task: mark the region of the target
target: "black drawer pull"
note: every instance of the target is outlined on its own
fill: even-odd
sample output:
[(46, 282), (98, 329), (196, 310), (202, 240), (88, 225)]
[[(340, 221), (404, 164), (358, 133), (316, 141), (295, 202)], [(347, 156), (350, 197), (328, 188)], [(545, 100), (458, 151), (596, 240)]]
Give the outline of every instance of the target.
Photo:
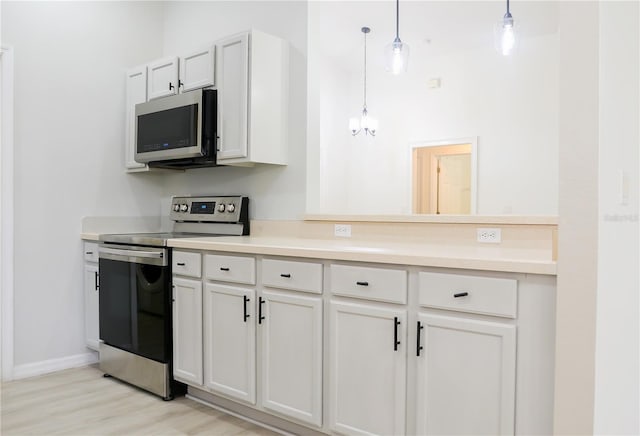
[(99, 275), (98, 271), (95, 271), (94, 274), (94, 287), (97, 292), (99, 289)]
[(248, 314), (248, 310), (247, 303), (251, 301), (250, 300), (245, 294), (244, 299), (244, 322), (246, 323), (248, 318), (251, 316)]
[(227, 267), (220, 267), (220, 270), (223, 271), (228, 271), (231, 270)]
[(398, 349), (398, 345), (400, 345), (400, 341), (398, 339), (398, 327), (400, 324), (398, 317), (394, 317), (394, 351), (397, 351)]
[(86, 252), (85, 254), (89, 255), (93, 255), (93, 252), (91, 251)]
[(262, 320), (266, 319), (265, 318), (262, 314), (262, 306), (265, 301), (262, 297), (259, 297), (259, 316), (258, 320), (259, 324), (262, 324)]
[(416, 354), (419, 358), (421, 350), (424, 348), (421, 344), (421, 330), (425, 328), (422, 326), (420, 321), (417, 321), (417, 343)]
[(174, 85), (170, 82), (169, 83), (169, 90), (170, 90), (174, 89)]
[(291, 274), (280, 274), (281, 277), (286, 278), (290, 278), (291, 276)]
[(177, 266), (185, 266), (185, 263), (181, 262), (179, 262), (178, 261)]
[(468, 292), (459, 292), (461, 293), (456, 293), (454, 294), (454, 298), (458, 298), (468, 296)]
[(360, 286), (368, 286), (369, 284), (368, 282), (364, 281), (357, 281), (356, 284)]

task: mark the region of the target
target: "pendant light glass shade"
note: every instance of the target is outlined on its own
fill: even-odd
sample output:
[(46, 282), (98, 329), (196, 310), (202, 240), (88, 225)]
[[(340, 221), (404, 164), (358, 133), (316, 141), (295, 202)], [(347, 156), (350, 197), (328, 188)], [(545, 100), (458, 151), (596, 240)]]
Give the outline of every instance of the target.
[(496, 50), (504, 56), (509, 56), (516, 48), (518, 40), (514, 20), (509, 9), (509, 0), (507, 0), (507, 10), (503, 18), (496, 24), (494, 32)]
[(385, 70), (395, 75), (401, 74), (407, 71), (409, 52), (409, 46), (405, 43), (402, 42), (399, 36), (399, 0), (396, 0), (396, 35), (394, 40), (385, 47)]
[(352, 135), (356, 137), (362, 130), (367, 135), (375, 136), (378, 126), (377, 120), (369, 116), (366, 101), (366, 57), (366, 35), (370, 32), (370, 28), (364, 26), (361, 30), (364, 35), (364, 81), (363, 104), (363, 108), (360, 117), (353, 117), (349, 119), (349, 129)]
[(407, 71), (409, 52), (409, 46), (398, 38), (385, 47), (385, 67), (386, 71), (396, 75), (404, 73)]

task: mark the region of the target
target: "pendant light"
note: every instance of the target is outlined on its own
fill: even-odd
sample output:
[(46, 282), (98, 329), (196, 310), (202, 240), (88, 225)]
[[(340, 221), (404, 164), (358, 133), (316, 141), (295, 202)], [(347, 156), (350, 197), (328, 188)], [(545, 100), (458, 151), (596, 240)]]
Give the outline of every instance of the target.
[(513, 18), (510, 12), (509, 4), (509, 0), (506, 0), (506, 12), (501, 21), (497, 25), (495, 31), (495, 40), (496, 48), (503, 56), (507, 56), (511, 54), (515, 48), (517, 41)]
[(363, 109), (359, 118), (357, 117), (350, 118), (349, 123), (349, 129), (354, 137), (362, 131), (367, 135), (375, 136), (378, 126), (378, 122), (368, 115), (366, 100), (366, 91), (367, 87), (366, 80), (366, 35), (370, 32), (370, 28), (366, 27), (362, 27), (361, 30), (364, 35), (364, 96)]
[(386, 65), (385, 67), (386, 71), (396, 75), (407, 72), (408, 57), (409, 55), (409, 46), (405, 43), (402, 42), (399, 36), (399, 0), (396, 0), (396, 36), (392, 43), (388, 44), (385, 48), (385, 61)]

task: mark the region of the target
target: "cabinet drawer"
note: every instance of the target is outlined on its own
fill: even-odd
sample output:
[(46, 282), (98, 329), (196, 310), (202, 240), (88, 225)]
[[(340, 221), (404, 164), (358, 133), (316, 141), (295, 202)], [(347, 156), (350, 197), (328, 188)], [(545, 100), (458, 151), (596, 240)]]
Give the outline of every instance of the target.
[(201, 257), (200, 253), (185, 252), (179, 251), (173, 251), (172, 272), (174, 274), (192, 277), (201, 277)]
[(214, 280), (228, 282), (255, 285), (256, 281), (255, 274), (255, 259), (250, 257), (219, 255), (205, 255), (205, 277), (210, 280)]
[(331, 265), (330, 269), (331, 285), (331, 290), (333, 294), (402, 304), (406, 304), (407, 300), (407, 271), (378, 268), (361, 267), (341, 265)]
[(322, 294), (322, 264), (318, 263), (264, 259), (262, 262), (262, 281), (265, 286), (286, 289)]
[(84, 260), (87, 262), (93, 262), (97, 263), (98, 261), (98, 243), (86, 242), (84, 244)]
[(517, 280), (513, 279), (494, 278), (475, 276), (422, 272), (419, 275), (419, 302), (421, 306), (497, 316), (511, 318), (515, 318), (517, 310)]

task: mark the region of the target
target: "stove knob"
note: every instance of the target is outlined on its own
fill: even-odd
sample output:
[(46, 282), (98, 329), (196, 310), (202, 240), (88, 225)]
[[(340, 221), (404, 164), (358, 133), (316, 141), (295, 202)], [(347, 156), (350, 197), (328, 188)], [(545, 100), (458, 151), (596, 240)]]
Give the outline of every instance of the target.
[(178, 212), (179, 212), (180, 208), (180, 205), (178, 204), (174, 204), (173, 207), (173, 211)]
[(227, 207), (227, 212), (232, 213), (235, 211), (235, 205), (233, 204), (228, 204)]
[(180, 206), (180, 212), (187, 212), (188, 208), (188, 205), (187, 204), (183, 204), (181, 205)]
[(224, 212), (225, 210), (225, 205), (222, 203), (220, 203), (217, 208), (219, 212)]

